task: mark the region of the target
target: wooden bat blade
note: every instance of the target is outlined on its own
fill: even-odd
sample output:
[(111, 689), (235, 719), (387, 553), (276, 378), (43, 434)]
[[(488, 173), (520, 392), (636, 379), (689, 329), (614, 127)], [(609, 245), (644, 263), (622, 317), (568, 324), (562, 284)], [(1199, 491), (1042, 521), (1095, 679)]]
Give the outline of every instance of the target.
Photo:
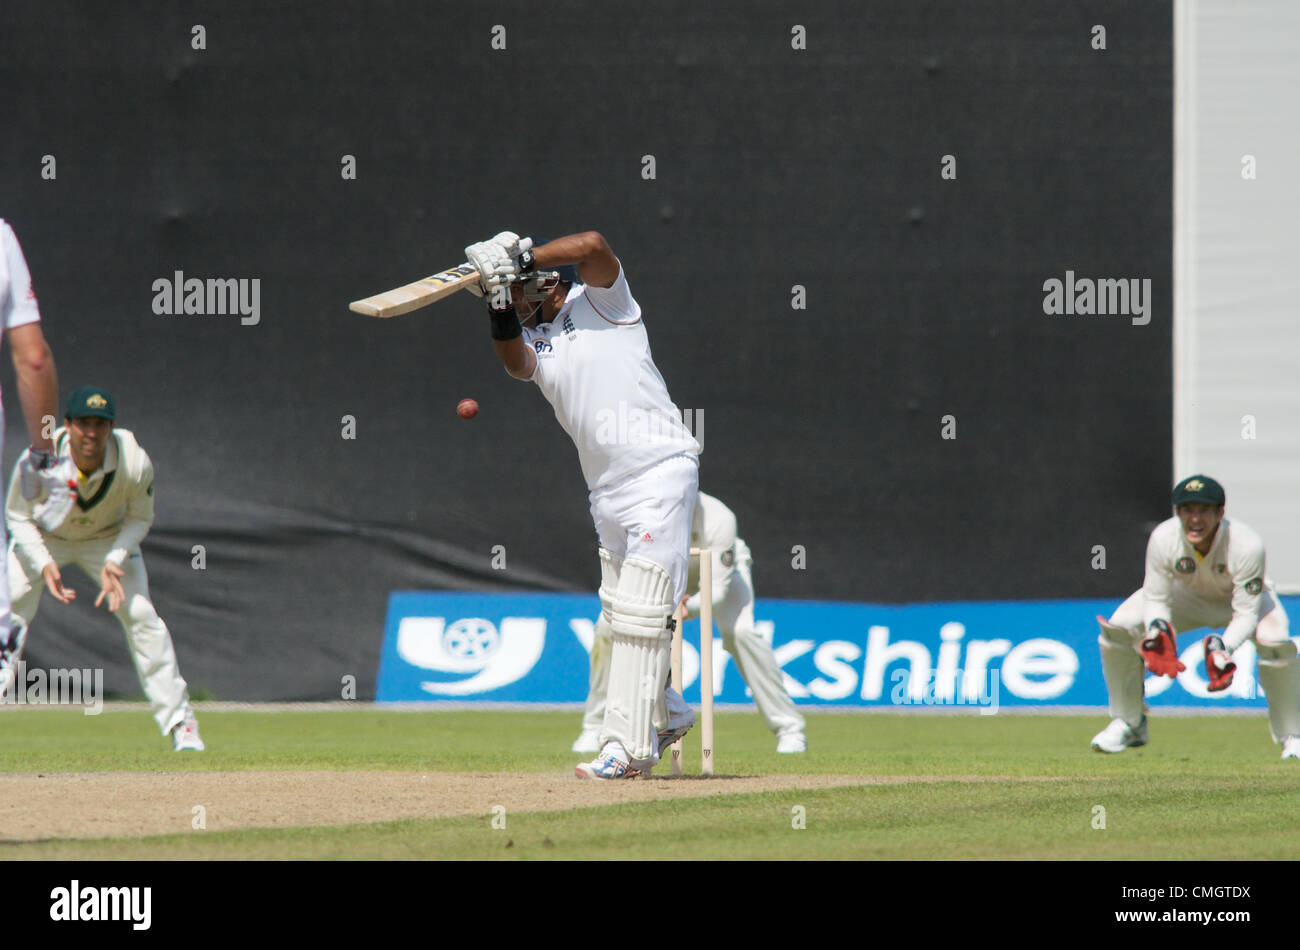
[(374, 317), (387, 318), (401, 315), (426, 306), (465, 288), (479, 279), (479, 271), (467, 264), (432, 275), (416, 282), (350, 303), (348, 308), (353, 312)]

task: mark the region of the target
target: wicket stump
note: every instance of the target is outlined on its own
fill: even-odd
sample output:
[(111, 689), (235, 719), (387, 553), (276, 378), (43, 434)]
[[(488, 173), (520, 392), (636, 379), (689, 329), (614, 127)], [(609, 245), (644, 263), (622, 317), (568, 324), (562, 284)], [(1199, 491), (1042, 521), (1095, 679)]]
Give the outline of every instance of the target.
[[(701, 775), (714, 776), (713, 736), (713, 646), (711, 548), (691, 548), (690, 555), (699, 559), (700, 619), (700, 670), (701, 700), (700, 733), (702, 745), (702, 758)], [(678, 693), (682, 693), (682, 629), (686, 613), (680, 607), (676, 614), (676, 623), (671, 646), (671, 685)], [(671, 745), (670, 758), (672, 777), (682, 776), (682, 739)]]

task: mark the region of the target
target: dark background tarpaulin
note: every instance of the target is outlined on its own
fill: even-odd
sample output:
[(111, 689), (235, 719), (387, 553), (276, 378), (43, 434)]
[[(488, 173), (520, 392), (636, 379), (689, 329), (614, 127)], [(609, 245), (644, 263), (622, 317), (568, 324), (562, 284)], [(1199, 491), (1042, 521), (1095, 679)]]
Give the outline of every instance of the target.
[[(270, 4), (44, 2), (0, 5), (0, 214), (13, 224), (29, 260), (64, 392), (86, 381), (108, 387), (157, 468), (157, 522), (144, 547), (154, 592), (191, 685), (226, 699), (337, 699), (346, 673), (372, 694), (387, 596), (392, 589), (595, 590), (600, 576), (577, 454), (535, 386), (510, 380), (494, 361), (481, 304), (467, 293), (391, 322), (354, 316), (345, 304), (461, 261), (463, 246), (505, 228), (541, 236), (597, 228), (609, 238), (645, 311), (654, 356), (678, 405), (704, 415), (701, 486), (732, 506), (753, 552), (759, 597), (896, 601), (1126, 595), (1139, 584), (1145, 533), (1168, 512), (1171, 425), (1172, 19), (1170, 3), (1043, 4), (1037, 0), (784, 4), (674, 0), (648, 5), (293, 2)], [(116, 622), (89, 609), (96, 589), (73, 569), (78, 605), (42, 604), (27, 656), (37, 666), (103, 665), (111, 691), (139, 695)], [(1044, 316), (1042, 282), (1065, 274), (1152, 279), (1152, 323), (1135, 328), (1126, 317)], [(154, 315), (152, 282), (180, 270), (188, 277), (261, 279), (261, 318)], [(24, 433), (10, 369), (4, 370), (9, 470)], [(473, 423), (454, 413), (466, 395), (482, 404)], [(57, 180), (41, 180), (42, 156), (56, 156)], [(956, 156), (957, 180), (940, 178), (942, 156)], [(807, 50), (791, 49), (793, 25), (807, 28)], [(506, 26), (506, 51), (491, 49), (493, 25)], [(505, 545), (507, 571), (491, 569), (493, 546)], [(1093, 545), (1106, 546), (1107, 571), (1092, 569)], [(791, 309), (793, 285), (806, 287), (807, 310)], [(356, 156), (357, 180), (341, 178), (343, 156)], [(206, 50), (191, 49), (193, 25), (206, 28)], [(958, 438), (941, 439), (941, 417), (951, 414)], [(206, 570), (192, 569), (193, 546), (205, 546)], [(1096, 24), (1106, 27), (1106, 50), (1091, 47)], [(791, 568), (794, 546), (806, 549), (806, 570)]]

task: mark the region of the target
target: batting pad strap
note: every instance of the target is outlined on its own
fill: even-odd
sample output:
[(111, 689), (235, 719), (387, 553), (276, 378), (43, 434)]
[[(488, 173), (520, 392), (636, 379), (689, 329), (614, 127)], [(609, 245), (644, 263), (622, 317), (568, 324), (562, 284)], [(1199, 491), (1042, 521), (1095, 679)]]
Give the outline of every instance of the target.
[(669, 639), (671, 635), (670, 623), (673, 612), (671, 576), (660, 565), (646, 558), (633, 557), (624, 559), (611, 609), (611, 625), (615, 633), (634, 638)]

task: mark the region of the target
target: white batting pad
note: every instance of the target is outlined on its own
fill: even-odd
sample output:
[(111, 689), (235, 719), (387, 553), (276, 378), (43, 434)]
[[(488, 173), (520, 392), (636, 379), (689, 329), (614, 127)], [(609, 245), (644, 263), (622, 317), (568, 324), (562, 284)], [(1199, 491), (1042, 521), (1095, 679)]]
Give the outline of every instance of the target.
[(634, 764), (656, 762), (658, 757), (657, 738), (654, 722), (655, 708), (664, 690), (670, 661), (671, 633), (668, 624), (673, 612), (671, 578), (661, 566), (645, 558), (633, 556), (623, 562), (612, 611), (612, 645), (605, 720), (601, 743), (616, 739), (622, 742)]

